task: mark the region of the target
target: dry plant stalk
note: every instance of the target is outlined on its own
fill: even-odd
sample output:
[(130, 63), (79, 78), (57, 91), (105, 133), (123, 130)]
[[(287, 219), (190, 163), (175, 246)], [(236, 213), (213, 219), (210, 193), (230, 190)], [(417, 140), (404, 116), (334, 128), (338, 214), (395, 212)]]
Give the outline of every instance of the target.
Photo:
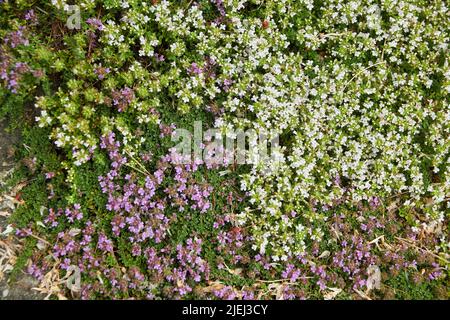
[(64, 294), (64, 287), (66, 283), (68, 275), (63, 278), (60, 277), (59, 268), (60, 263), (56, 260), (55, 263), (50, 271), (45, 274), (43, 278), (38, 287), (31, 288), (36, 291), (42, 294), (46, 295), (44, 300), (48, 300), (52, 295), (56, 296), (60, 300), (67, 300), (67, 298)]
[(5, 274), (11, 271), (17, 259), (17, 254), (21, 247), (20, 243), (16, 243), (13, 239), (0, 239), (0, 280), (3, 280)]

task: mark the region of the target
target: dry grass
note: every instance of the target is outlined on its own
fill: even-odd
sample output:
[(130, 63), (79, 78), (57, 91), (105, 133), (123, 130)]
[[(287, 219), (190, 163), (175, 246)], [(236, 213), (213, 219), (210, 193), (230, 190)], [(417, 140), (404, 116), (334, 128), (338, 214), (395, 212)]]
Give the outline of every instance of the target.
[(6, 273), (10, 272), (12, 270), (15, 263), (17, 259), (17, 255), (22, 247), (20, 243), (18, 243), (16, 239), (10, 237), (6, 239), (0, 239), (0, 281), (4, 279)]
[(34, 290), (44, 295), (45, 295), (45, 300), (48, 300), (51, 296), (55, 296), (60, 300), (67, 300), (68, 298), (64, 295), (65, 291), (65, 287), (67, 282), (68, 274), (63, 278), (60, 277), (59, 266), (59, 262), (56, 260), (51, 270), (45, 274), (42, 280), (37, 287), (31, 288)]

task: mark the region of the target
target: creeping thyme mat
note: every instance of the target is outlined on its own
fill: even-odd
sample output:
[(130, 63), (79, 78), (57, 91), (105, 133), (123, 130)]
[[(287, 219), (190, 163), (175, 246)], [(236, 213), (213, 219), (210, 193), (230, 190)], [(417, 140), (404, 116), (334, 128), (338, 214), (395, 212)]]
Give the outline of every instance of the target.
[(152, 1), (129, 0), (29, 1), (0, 0), (0, 116), (23, 134), (15, 149), (16, 171), (0, 185), (2, 194), (20, 186), (16, 199), (19, 204), (10, 218), (1, 238), (19, 237), (23, 247), (9, 276), (25, 271), (38, 280), (37, 290), (48, 298), (101, 299), (448, 299), (448, 220), (450, 209), (450, 66), (449, 62), (450, 12), (445, 1), (240, 0)]

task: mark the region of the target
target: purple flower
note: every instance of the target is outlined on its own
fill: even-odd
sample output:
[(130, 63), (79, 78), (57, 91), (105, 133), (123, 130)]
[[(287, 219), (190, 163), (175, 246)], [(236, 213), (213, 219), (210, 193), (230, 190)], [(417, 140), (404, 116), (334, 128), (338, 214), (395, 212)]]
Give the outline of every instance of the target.
[(32, 9), (31, 9), (27, 11), (24, 18), (25, 18), (25, 20), (32, 22), (34, 24), (38, 22), (38, 18), (34, 10)]
[(219, 13), (222, 17), (226, 15), (225, 7), (223, 1), (224, 0), (212, 0), (212, 2), (216, 5), (217, 9), (219, 12)]
[(55, 173), (53, 172), (48, 172), (45, 174), (45, 178), (48, 179), (53, 179), (51, 178), (55, 177)]
[(171, 136), (176, 128), (175, 124), (168, 125), (162, 124), (160, 124), (160, 137), (164, 137)]
[(28, 274), (32, 275), (32, 276), (41, 281), (43, 279), (44, 275), (43, 270), (36, 265), (37, 264), (31, 263), (33, 264), (30, 264), (27, 270)]
[(17, 229), (15, 233), (17, 235), (15, 236), (22, 237), (26, 237), (31, 235), (32, 233), (31, 229), (29, 228), (23, 228), (21, 229)]
[(371, 197), (369, 200), (369, 204), (371, 208), (372, 209), (374, 210), (378, 208), (381, 204), (380, 198), (376, 197)]
[(134, 92), (131, 88), (127, 87), (124, 88), (120, 90), (113, 90), (112, 94), (113, 104), (118, 107), (118, 112), (122, 112), (131, 104), (135, 97)]
[(199, 75), (204, 71), (196, 64), (198, 63), (193, 62), (188, 70), (189, 73), (197, 75)]
[(63, 261), (63, 263), (61, 263), (61, 269), (66, 270), (68, 269), (71, 264), (71, 260), (69, 258), (65, 258)]
[(83, 217), (83, 213), (80, 211), (81, 207), (79, 204), (75, 204), (72, 209), (70, 208), (66, 208), (65, 210), (65, 214), (69, 222), (73, 222), (76, 220), (81, 220)]
[(100, 19), (94, 18), (90, 18), (88, 19), (87, 19), (86, 23), (92, 26), (97, 30), (102, 31), (104, 30), (104, 26)]
[(230, 286), (224, 286), (223, 288), (216, 290), (213, 291), (213, 294), (217, 297), (224, 300), (232, 300), (236, 299), (236, 294), (234, 289)]
[(95, 69), (94, 68), (94, 73), (97, 75), (99, 80), (103, 80), (104, 79), (106, 75), (110, 73), (110, 68), (105, 68), (101, 66), (100, 66)]
[(52, 227), (56, 227), (59, 224), (57, 220), (58, 218), (61, 214), (60, 210), (56, 211), (52, 208), (51, 209), (50, 207), (48, 216), (44, 219), (44, 222)]
[(108, 239), (104, 233), (101, 233), (99, 236), (98, 241), (97, 248), (105, 252), (113, 252), (113, 248), (112, 241)]
[(25, 29), (25, 27), (21, 26), (20, 25), (19, 30), (10, 32), (9, 34), (5, 36), (4, 40), (5, 44), (10, 44), (8, 45), (12, 48), (16, 48), (20, 45), (28, 46), (29, 45), (29, 41), (26, 37), (24, 33)]
[(223, 82), (222, 87), (225, 92), (229, 91), (230, 88), (233, 83), (233, 81), (232, 80), (227, 78)]
[(162, 62), (165, 61), (165, 56), (161, 54), (155, 53), (154, 55), (156, 59), (158, 62)]

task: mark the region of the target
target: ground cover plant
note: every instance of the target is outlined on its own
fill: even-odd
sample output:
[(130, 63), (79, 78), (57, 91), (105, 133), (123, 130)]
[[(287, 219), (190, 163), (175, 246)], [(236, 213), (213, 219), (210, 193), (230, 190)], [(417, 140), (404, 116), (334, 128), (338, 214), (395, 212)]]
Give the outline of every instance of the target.
[[(22, 138), (14, 150), (17, 166), (0, 185), (3, 194), (13, 193), (17, 205), (1, 233), (3, 238), (19, 237), (22, 248), (9, 277), (25, 271), (38, 280), (37, 290), (47, 298), (102, 299), (448, 299), (448, 220), (450, 209), (450, 65), (449, 60), (450, 14), (446, 1), (400, 0), (374, 1), (254, 0), (140, 1), (136, 0), (26, 1), (4, 0), (0, 2), (0, 116), (8, 121), (10, 129), (20, 129)], [(240, 163), (217, 145), (219, 134), (229, 137), (240, 131), (269, 136), (269, 157), (257, 157), (261, 146), (248, 135), (246, 163)], [(203, 130), (200, 144), (193, 143), (192, 155), (179, 152), (179, 132), (197, 132)]]

